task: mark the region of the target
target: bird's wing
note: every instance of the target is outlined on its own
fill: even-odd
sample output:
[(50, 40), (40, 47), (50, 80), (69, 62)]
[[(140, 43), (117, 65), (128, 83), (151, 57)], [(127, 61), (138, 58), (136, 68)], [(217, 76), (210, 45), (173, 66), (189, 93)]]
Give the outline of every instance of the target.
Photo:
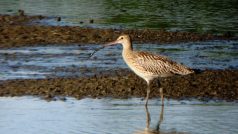
[(144, 71), (159, 75), (164, 74), (168, 75), (173, 74), (185, 74), (187, 70), (188, 71), (190, 70), (186, 67), (171, 60), (164, 56), (155, 55), (150, 53), (144, 52), (136, 52), (134, 59), (134, 64), (136, 64), (141, 67), (142, 70), (142, 67)]

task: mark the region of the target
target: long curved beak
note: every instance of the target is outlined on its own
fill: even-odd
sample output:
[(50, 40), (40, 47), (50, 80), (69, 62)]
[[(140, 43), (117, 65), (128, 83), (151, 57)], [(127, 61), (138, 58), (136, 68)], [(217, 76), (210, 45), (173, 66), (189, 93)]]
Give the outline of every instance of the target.
[(93, 53), (91, 53), (89, 57), (88, 58), (88, 59), (92, 57), (96, 52), (108, 46), (119, 44), (117, 40), (116, 41), (110, 42), (103, 45), (101, 45), (103, 46), (99, 48), (94, 50)]
[(103, 45), (103, 47), (105, 47), (115, 45), (119, 44), (117, 40), (110, 42)]

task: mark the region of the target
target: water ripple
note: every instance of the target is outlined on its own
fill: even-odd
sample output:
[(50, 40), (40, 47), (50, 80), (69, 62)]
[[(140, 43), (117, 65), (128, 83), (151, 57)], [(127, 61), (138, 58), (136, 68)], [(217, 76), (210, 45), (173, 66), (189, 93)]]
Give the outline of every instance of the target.
[[(0, 49), (0, 63), (1, 65), (0, 80), (15, 79), (24, 79), (31, 78), (35, 79), (40, 78), (63, 77), (73, 77), (88, 76), (93, 75), (97, 72), (111, 70), (116, 70), (122, 68), (127, 68), (121, 56), (122, 47), (120, 45), (118, 46), (108, 47), (98, 52), (92, 57), (88, 58), (93, 51), (100, 46), (91, 44), (87, 45), (78, 45), (74, 44), (69, 46), (58, 46), (54, 45), (50, 46), (34, 47), (25, 47), (6, 49)], [(148, 51), (153, 53), (167, 56), (174, 60), (174, 61), (182, 63), (192, 68), (203, 69), (238, 69), (238, 41), (210, 41), (208, 42), (196, 42), (177, 44), (166, 44), (162, 45), (154, 44), (135, 44), (134, 47), (137, 50)]]
[[(53, 101), (49, 102), (32, 97), (0, 97), (0, 127), (1, 125), (0, 133), (22, 133), (26, 134), (35, 133), (35, 134), (42, 133), (79, 133), (92, 134), (96, 133), (119, 134), (124, 134), (126, 133), (131, 134), (143, 130), (145, 127), (145, 119), (144, 102), (141, 98), (123, 99), (103, 98), (105, 99), (90, 99), (88, 98), (80, 100), (76, 100), (68, 97), (66, 101)], [(172, 100), (165, 100), (164, 119), (160, 127), (161, 133), (169, 134), (178, 133), (208, 134), (219, 133), (225, 133), (236, 134), (238, 131), (237, 124), (238, 116), (238, 102), (213, 101), (203, 102), (193, 99), (195, 100), (184, 100), (180, 101)], [(152, 118), (151, 128), (155, 127), (158, 121), (161, 107), (160, 99), (151, 99), (149, 105), (149, 110)]]

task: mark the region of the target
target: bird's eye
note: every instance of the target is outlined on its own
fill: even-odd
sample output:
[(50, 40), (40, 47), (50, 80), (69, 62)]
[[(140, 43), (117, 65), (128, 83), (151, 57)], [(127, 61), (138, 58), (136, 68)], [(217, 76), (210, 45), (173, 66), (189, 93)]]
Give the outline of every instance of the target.
[(123, 39), (123, 37), (120, 38)]

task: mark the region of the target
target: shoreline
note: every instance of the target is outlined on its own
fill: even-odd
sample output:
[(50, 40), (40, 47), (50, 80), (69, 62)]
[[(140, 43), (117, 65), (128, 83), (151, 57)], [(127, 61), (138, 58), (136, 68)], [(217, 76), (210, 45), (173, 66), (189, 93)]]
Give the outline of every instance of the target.
[(229, 32), (222, 35), (202, 34), (193, 33), (189, 32), (170, 32), (163, 30), (141, 29), (110, 29), (90, 28), (86, 28), (78, 26), (52, 26), (42, 25), (31, 23), (34, 21), (38, 21), (43, 19), (47, 19), (47, 17), (39, 15), (37, 16), (28, 16), (24, 15), (13, 16), (9, 15), (0, 15), (0, 48), (6, 48), (28, 46), (32, 46), (54, 44), (68, 45), (69, 44), (102, 44), (116, 39), (119, 35), (124, 34), (129, 34), (134, 42), (139, 43), (155, 43), (159, 44), (168, 43), (176, 43), (201, 41), (214, 40), (237, 40), (238, 37), (229, 34)]

